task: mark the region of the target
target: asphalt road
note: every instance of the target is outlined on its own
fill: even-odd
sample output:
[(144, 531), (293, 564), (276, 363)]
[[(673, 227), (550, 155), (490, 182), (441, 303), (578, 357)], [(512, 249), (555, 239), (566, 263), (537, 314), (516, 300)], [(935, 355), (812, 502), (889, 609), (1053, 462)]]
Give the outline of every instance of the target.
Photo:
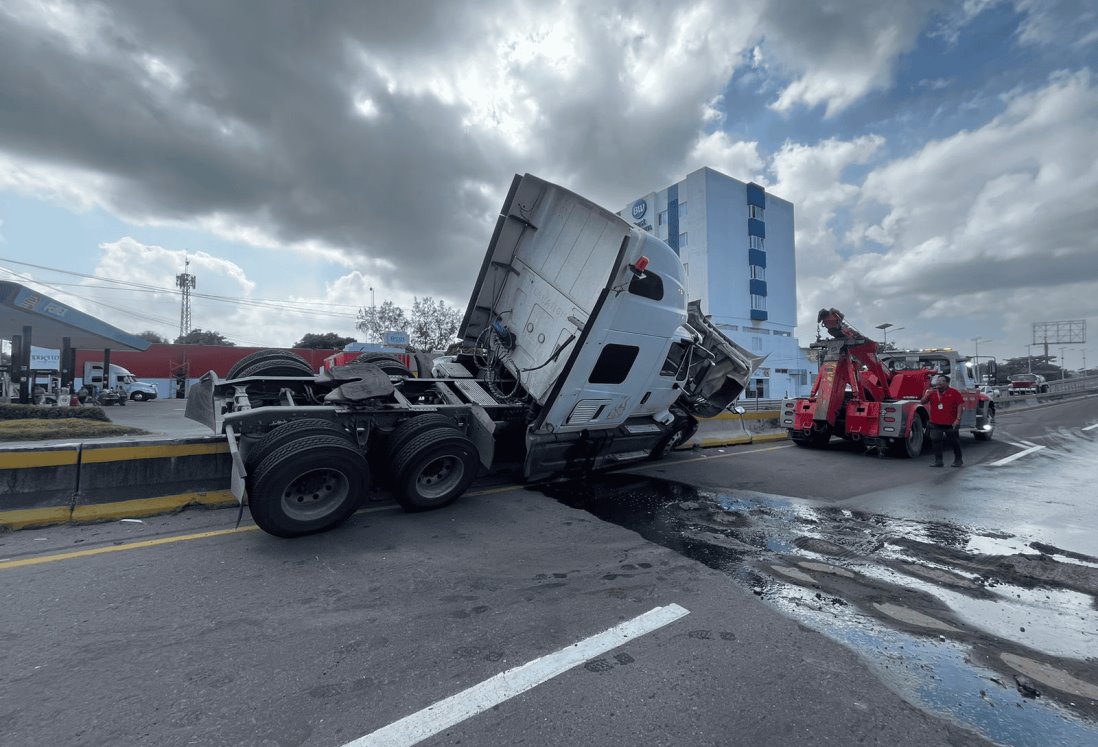
[[(710, 496), (726, 503), (733, 524), (758, 516), (766, 558), (736, 551), (731, 565), (691, 553), (697, 547), (636, 526), (647, 516), (666, 517), (644, 502), (628, 517), (599, 518), (592, 506), (575, 507), (542, 492), (504, 487), (466, 496), (447, 510), (416, 515), (374, 508), (326, 535), (287, 541), (268, 537), (247, 524), (233, 531), (234, 511), (215, 511), (83, 527), (59, 527), (0, 536), (0, 627), (6, 642), (0, 659), (0, 744), (213, 744), (342, 745), (390, 726), (410, 742), (446, 711), (459, 719), (422, 743), (433, 744), (985, 744), (980, 732), (1008, 744), (1084, 743), (1096, 735), (1089, 713), (1049, 699), (1023, 700), (1010, 687), (993, 694), (997, 711), (976, 690), (966, 693), (982, 717), (919, 696), (910, 672), (924, 667), (941, 678), (951, 662), (915, 652), (889, 672), (869, 653), (875, 629), (850, 620), (864, 605), (857, 590), (837, 588), (818, 573), (801, 606), (796, 583), (781, 586), (767, 570), (793, 554), (778, 535), (807, 516), (889, 516), (919, 526), (979, 527), (965, 536), (1024, 543), (1047, 536), (1068, 552), (1097, 554), (1083, 526), (1093, 527), (1093, 503), (1077, 488), (1057, 511), (1035, 506), (1025, 480), (1043, 464), (1041, 482), (1080, 481), (1074, 458), (1089, 455), (1098, 431), (1080, 429), (1098, 421), (1098, 399), (1002, 417), (1000, 439), (985, 445), (965, 438), (967, 468), (943, 472), (926, 469), (927, 460), (878, 460), (839, 444), (822, 453), (781, 444), (679, 453), (670, 461), (548, 492), (576, 504), (576, 496), (612, 495), (624, 483), (678, 486), (659, 501), (685, 512)], [(986, 642), (950, 634), (950, 643), (907, 629), (880, 644), (986, 653)], [(946, 500), (964, 485), (984, 485), (1000, 502)], [(620, 625), (642, 626), (656, 608), (665, 616), (647, 628), (614, 630), (608, 641), (591, 638)], [(1029, 448), (1022, 440), (1047, 447), (999, 467), (986, 466)], [(935, 609), (935, 615), (963, 627), (962, 612)], [(816, 596), (851, 601), (810, 610)], [(400, 720), (433, 706), (430, 716), (413, 722)], [(1015, 709), (1006, 732), (993, 726)], [(502, 682), (496, 675), (533, 662)]]

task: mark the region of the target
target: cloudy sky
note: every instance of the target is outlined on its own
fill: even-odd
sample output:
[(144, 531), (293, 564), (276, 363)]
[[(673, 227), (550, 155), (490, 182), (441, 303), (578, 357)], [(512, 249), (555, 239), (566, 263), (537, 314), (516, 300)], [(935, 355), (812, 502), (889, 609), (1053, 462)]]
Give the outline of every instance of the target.
[[(949, 345), (1003, 358), (1025, 354), (1033, 321), (1084, 319), (1098, 336), (1098, 15), (1090, 1), (989, 0), (674, 2), (521, 2), (210, 0), (124, 2), (0, 0), (0, 278), (40, 281), (46, 292), (128, 330), (178, 334), (179, 300), (169, 290), (187, 252), (198, 281), (192, 325), (219, 331), (239, 344), (288, 345), (308, 331), (353, 334), (354, 310), (376, 298), (410, 306), (413, 296), (434, 296), (463, 308), (512, 174), (528, 172), (556, 181), (614, 210), (705, 165), (760, 184), (795, 204), (801, 343), (814, 339), (816, 309), (835, 305), (864, 330), (886, 321), (903, 328), (890, 335), (906, 346)], [(1083, 346), (1067, 350), (1067, 366), (1081, 366)]]

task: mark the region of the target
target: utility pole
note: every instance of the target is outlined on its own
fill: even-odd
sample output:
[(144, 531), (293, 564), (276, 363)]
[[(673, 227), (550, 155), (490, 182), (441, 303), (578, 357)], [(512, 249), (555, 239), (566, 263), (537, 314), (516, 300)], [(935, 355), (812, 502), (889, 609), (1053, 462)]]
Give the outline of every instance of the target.
[(179, 337), (183, 337), (191, 331), (191, 314), (190, 291), (196, 287), (196, 277), (189, 273), (189, 258), (185, 253), (185, 273), (177, 274), (176, 279), (176, 285), (181, 291), (181, 309)]

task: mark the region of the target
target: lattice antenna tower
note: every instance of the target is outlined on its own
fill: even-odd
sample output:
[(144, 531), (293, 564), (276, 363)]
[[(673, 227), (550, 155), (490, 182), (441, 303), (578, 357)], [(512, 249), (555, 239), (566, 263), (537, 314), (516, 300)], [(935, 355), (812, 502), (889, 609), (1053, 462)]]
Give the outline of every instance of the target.
[(177, 274), (176, 279), (176, 285), (181, 291), (181, 305), (180, 328), (179, 336), (182, 337), (191, 331), (191, 308), (190, 291), (196, 287), (196, 277), (189, 273), (189, 257), (185, 256), (185, 273)]

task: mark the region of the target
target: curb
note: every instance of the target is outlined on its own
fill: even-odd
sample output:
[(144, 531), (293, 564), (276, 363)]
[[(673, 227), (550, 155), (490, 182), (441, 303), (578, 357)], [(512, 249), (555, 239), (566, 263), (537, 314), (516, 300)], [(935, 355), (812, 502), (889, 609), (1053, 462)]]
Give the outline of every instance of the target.
[(92, 442), (41, 447), (0, 449), (0, 468), (5, 472), (0, 487), (0, 527), (13, 530), (69, 523), (90, 523), (175, 512), (189, 506), (220, 507), (237, 504), (228, 487), (231, 462), (227, 443), (218, 436), (194, 439), (128, 442)]

